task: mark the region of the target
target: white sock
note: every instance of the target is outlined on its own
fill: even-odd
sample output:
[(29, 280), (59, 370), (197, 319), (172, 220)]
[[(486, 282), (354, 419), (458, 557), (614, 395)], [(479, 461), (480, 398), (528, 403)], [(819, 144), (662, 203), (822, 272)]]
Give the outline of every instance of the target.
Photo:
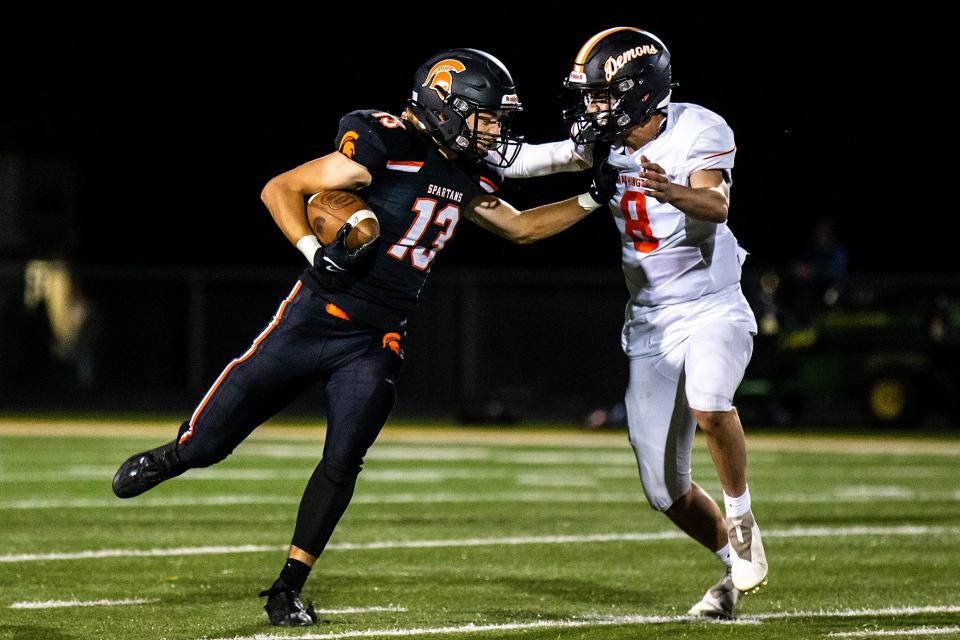
[(724, 498), (726, 517), (738, 517), (743, 515), (750, 511), (751, 507), (751, 502), (749, 488), (747, 487), (742, 495), (738, 497), (731, 497), (724, 492)]
[(729, 543), (726, 544), (720, 549), (714, 552), (717, 557), (729, 568), (732, 567), (732, 562), (730, 556), (730, 548)]

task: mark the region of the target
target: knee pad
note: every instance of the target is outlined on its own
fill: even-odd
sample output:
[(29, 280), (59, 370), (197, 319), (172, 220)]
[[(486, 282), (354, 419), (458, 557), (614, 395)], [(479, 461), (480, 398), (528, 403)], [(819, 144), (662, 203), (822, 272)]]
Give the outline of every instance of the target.
[(346, 465), (325, 459), (319, 463), (324, 477), (334, 484), (345, 485), (354, 483), (362, 468), (362, 464), (350, 465)]

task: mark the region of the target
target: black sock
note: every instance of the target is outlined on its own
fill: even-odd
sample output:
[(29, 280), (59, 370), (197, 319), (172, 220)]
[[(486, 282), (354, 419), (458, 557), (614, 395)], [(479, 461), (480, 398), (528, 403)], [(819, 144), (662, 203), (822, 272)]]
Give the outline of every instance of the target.
[(282, 582), (286, 586), (294, 589), (299, 592), (303, 590), (306, 581), (311, 571), (311, 567), (304, 563), (292, 558), (288, 558), (280, 574), (277, 583)]

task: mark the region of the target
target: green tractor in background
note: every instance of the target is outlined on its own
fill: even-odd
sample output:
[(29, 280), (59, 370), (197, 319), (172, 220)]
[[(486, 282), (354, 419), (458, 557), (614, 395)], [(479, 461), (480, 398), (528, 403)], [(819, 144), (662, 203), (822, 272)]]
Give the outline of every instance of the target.
[(960, 280), (949, 278), (871, 277), (849, 278), (842, 297), (827, 291), (822, 303), (790, 312), (790, 292), (782, 290), (777, 275), (764, 273), (752, 301), (760, 326), (752, 360), (738, 394), (738, 405), (753, 413), (748, 419), (758, 424), (769, 423), (784, 426), (830, 427), (835, 425), (915, 429), (960, 428)]

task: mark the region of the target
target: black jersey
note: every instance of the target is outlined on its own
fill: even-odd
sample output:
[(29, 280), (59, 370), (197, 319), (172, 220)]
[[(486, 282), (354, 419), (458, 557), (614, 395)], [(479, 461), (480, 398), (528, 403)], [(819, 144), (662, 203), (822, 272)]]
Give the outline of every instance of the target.
[(494, 170), (465, 161), (452, 161), (445, 158), (428, 136), (418, 131), (410, 124), (386, 112), (364, 110), (350, 113), (342, 118), (335, 143), (340, 152), (366, 167), (372, 175), (371, 185), (357, 192), (379, 218), (380, 237), (372, 267), (367, 273), (343, 290), (334, 291), (324, 287), (308, 268), (303, 277), (304, 284), (345, 311), (358, 321), (385, 330), (394, 330), (403, 326), (409, 313), (416, 308), (419, 295), (436, 255), (452, 239), (461, 220), (461, 212), (476, 195), (496, 191), (500, 178)]

